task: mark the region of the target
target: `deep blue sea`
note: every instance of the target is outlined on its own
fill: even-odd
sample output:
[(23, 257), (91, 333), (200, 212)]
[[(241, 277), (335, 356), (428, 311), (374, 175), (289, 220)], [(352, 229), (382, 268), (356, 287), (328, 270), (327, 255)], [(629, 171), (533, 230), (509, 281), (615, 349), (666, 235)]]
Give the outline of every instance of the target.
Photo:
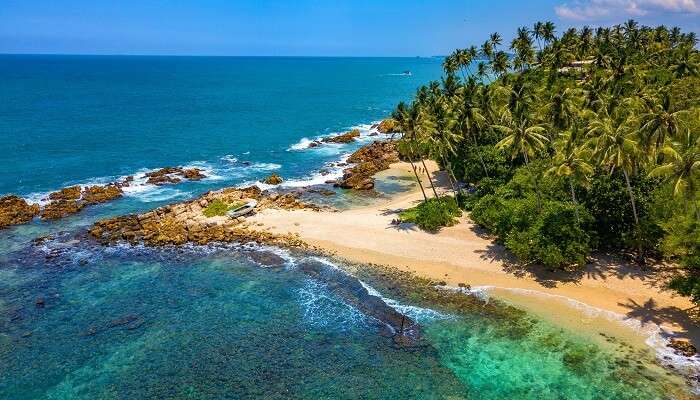
[[(304, 265), (320, 263), (337, 275), (358, 271), (336, 260), (280, 249), (230, 245), (155, 249), (124, 245), (103, 247), (84, 239), (84, 232), (96, 219), (144, 210), (193, 197), (208, 190), (254, 182), (274, 172), (284, 176), (287, 188), (321, 183), (341, 172), (334, 164), (361, 145), (372, 140), (370, 125), (387, 116), (399, 101), (409, 100), (418, 86), (441, 76), (441, 58), (291, 58), (36, 56), (0, 55), (0, 195), (12, 193), (39, 202), (51, 191), (73, 184), (107, 183), (131, 175), (136, 181), (118, 201), (87, 208), (77, 215), (54, 222), (34, 222), (0, 231), (0, 399), (429, 399), (672, 399), (685, 392), (681, 381), (656, 365), (655, 355), (612, 340), (607, 345), (511, 309), (476, 304), (459, 310), (426, 302), (378, 276), (358, 276), (372, 292), (422, 325), (425, 345), (412, 350), (397, 348), (383, 333), (383, 325), (334, 290), (333, 283), (305, 273)], [(145, 184), (144, 172), (166, 166), (197, 166), (208, 176), (205, 180), (161, 187)], [(305, 148), (310, 140), (355, 128), (362, 130), (358, 143)], [(250, 252), (273, 252), (285, 258), (284, 266), (269, 269), (256, 263)], [(339, 190), (334, 201), (340, 206), (375, 200)], [(380, 192), (403, 190), (404, 182), (379, 181)], [(51, 235), (38, 243), (32, 239)]]

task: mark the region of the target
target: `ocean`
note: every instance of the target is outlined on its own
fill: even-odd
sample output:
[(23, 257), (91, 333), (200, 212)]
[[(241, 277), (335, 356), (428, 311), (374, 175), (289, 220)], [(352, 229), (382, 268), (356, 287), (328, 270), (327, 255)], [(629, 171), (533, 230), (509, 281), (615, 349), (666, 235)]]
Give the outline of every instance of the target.
[[(219, 245), (154, 248), (124, 245), (104, 247), (84, 239), (85, 230), (97, 219), (147, 210), (222, 187), (252, 184), (274, 172), (284, 177), (286, 188), (320, 184), (342, 172), (336, 164), (358, 147), (373, 140), (371, 124), (385, 118), (399, 101), (409, 101), (417, 87), (441, 76), (441, 58), (322, 58), (55, 56), (0, 55), (0, 165), (0, 194), (15, 194), (40, 203), (52, 191), (68, 186), (111, 182), (130, 175), (136, 178), (124, 197), (54, 222), (38, 221), (0, 231), (0, 399), (123, 399), (146, 398), (209, 399), (365, 398), (370, 399), (644, 399), (677, 398), (686, 391), (682, 380), (660, 367), (652, 350), (644, 351), (611, 338), (597, 340), (551, 324), (494, 300), (455, 290), (448, 295), (461, 300), (441, 302), (446, 294), (408, 282), (399, 291), (394, 281), (363, 266), (354, 266), (310, 253), (250, 245)], [(335, 289), (335, 279), (349, 274), (373, 294), (420, 323), (423, 334), (421, 346), (408, 349), (395, 346), (381, 322)], [(193, 166), (203, 169), (206, 179), (161, 187), (145, 184), (144, 173), (165, 166)], [(358, 142), (308, 148), (309, 141), (353, 129), (362, 131)], [(340, 207), (377, 200), (336, 189), (335, 204)], [(275, 253), (285, 262), (273, 268), (256, 262), (258, 253)], [(379, 181), (379, 189), (386, 192), (405, 190), (404, 182)], [(310, 267), (324, 268), (323, 279), (307, 272)]]

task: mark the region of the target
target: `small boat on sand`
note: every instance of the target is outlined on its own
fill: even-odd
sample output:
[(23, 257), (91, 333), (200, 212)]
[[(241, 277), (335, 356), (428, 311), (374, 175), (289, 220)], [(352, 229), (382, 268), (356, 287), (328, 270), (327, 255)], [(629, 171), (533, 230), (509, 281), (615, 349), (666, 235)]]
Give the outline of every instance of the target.
[(243, 204), (237, 207), (228, 210), (226, 214), (231, 218), (234, 218), (245, 215), (253, 211), (253, 210), (257, 205), (257, 201), (252, 199), (247, 201)]

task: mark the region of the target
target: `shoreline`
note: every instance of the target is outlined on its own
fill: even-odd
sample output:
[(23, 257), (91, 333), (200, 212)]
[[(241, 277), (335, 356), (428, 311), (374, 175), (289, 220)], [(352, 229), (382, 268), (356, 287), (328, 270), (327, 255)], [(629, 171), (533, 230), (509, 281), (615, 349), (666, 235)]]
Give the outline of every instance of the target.
[[(685, 339), (696, 345), (700, 342), (700, 331), (685, 311), (693, 306), (690, 301), (663, 288), (664, 273), (639, 269), (608, 257), (600, 257), (576, 275), (558, 272), (535, 272), (508, 266), (510, 258), (504, 248), (493, 241), (464, 215), (456, 226), (445, 228), (436, 234), (426, 233), (409, 224), (390, 225), (398, 210), (416, 205), (422, 198), (420, 191), (416, 188), (368, 206), (353, 208), (335, 213), (289, 210), (266, 209), (248, 219), (253, 227), (275, 234), (292, 234), (327, 255), (356, 263), (385, 265), (426, 277), (453, 287), (468, 285), (472, 288), (485, 288), (490, 295), (533, 313), (557, 325), (599, 333), (601, 326), (590, 315), (591, 309), (617, 316), (604, 327), (640, 344), (648, 345), (648, 332), (659, 326), (659, 336)], [(394, 176), (413, 176), (408, 163), (393, 163), (390, 168), (377, 174), (378, 179)], [(448, 184), (433, 162), (429, 166), (440, 192), (446, 192)]]

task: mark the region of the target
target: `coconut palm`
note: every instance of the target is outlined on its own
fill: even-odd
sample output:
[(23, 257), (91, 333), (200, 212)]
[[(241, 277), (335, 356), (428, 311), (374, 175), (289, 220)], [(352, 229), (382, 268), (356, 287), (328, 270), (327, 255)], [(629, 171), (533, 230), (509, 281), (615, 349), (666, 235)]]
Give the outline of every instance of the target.
[(636, 227), (639, 228), (639, 220), (633, 191), (630, 180), (630, 176), (636, 174), (639, 148), (631, 116), (611, 116), (604, 110), (600, 113), (595, 115), (589, 123), (587, 133), (591, 140), (595, 154), (602, 165), (608, 167), (612, 173), (616, 168), (623, 172)]
[(644, 96), (643, 100), (646, 112), (640, 116), (641, 126), (640, 131), (643, 135), (644, 139), (644, 145), (651, 150), (656, 150), (664, 146), (667, 137), (675, 138), (681, 127), (681, 117), (689, 111), (673, 108), (670, 94), (666, 91), (656, 95)]
[(687, 211), (687, 205), (689, 201), (693, 205), (695, 210), (696, 218), (700, 221), (700, 209), (698, 209), (696, 195), (698, 188), (698, 180), (700, 177), (700, 132), (686, 129), (682, 135), (671, 145), (667, 145), (661, 149), (665, 162), (651, 170), (649, 174), (652, 177), (662, 177), (673, 184), (673, 195), (682, 197)]
[(415, 125), (417, 117), (417, 111), (415, 106), (408, 107), (404, 102), (400, 102), (392, 115), (392, 118), (397, 121), (398, 126), (404, 134), (404, 142), (407, 143), (407, 147), (409, 152), (409, 162), (419, 186), (425, 202), (428, 201), (422, 182), (417, 172), (417, 169), (413, 161), (415, 157), (415, 153), (413, 150), (413, 146), (412, 142), (415, 137)]
[(512, 160), (520, 155), (522, 156), (531, 178), (537, 194), (538, 204), (538, 208), (541, 208), (541, 196), (537, 182), (537, 180), (530, 167), (530, 157), (534, 156), (537, 152), (543, 149), (548, 141), (545, 128), (540, 125), (532, 125), (525, 119), (517, 120), (507, 116), (506, 121), (506, 125), (494, 125), (493, 128), (499, 130), (507, 136), (495, 145), (497, 149), (509, 151)]
[(562, 140), (557, 147), (556, 154), (552, 162), (552, 167), (546, 171), (546, 174), (565, 177), (568, 182), (573, 204), (576, 206), (575, 211), (577, 222), (581, 222), (578, 208), (578, 203), (575, 190), (575, 185), (586, 185), (594, 172), (594, 168), (588, 163), (590, 156), (589, 152), (584, 148), (577, 148), (574, 143), (576, 135), (572, 132), (568, 132), (562, 135)]

